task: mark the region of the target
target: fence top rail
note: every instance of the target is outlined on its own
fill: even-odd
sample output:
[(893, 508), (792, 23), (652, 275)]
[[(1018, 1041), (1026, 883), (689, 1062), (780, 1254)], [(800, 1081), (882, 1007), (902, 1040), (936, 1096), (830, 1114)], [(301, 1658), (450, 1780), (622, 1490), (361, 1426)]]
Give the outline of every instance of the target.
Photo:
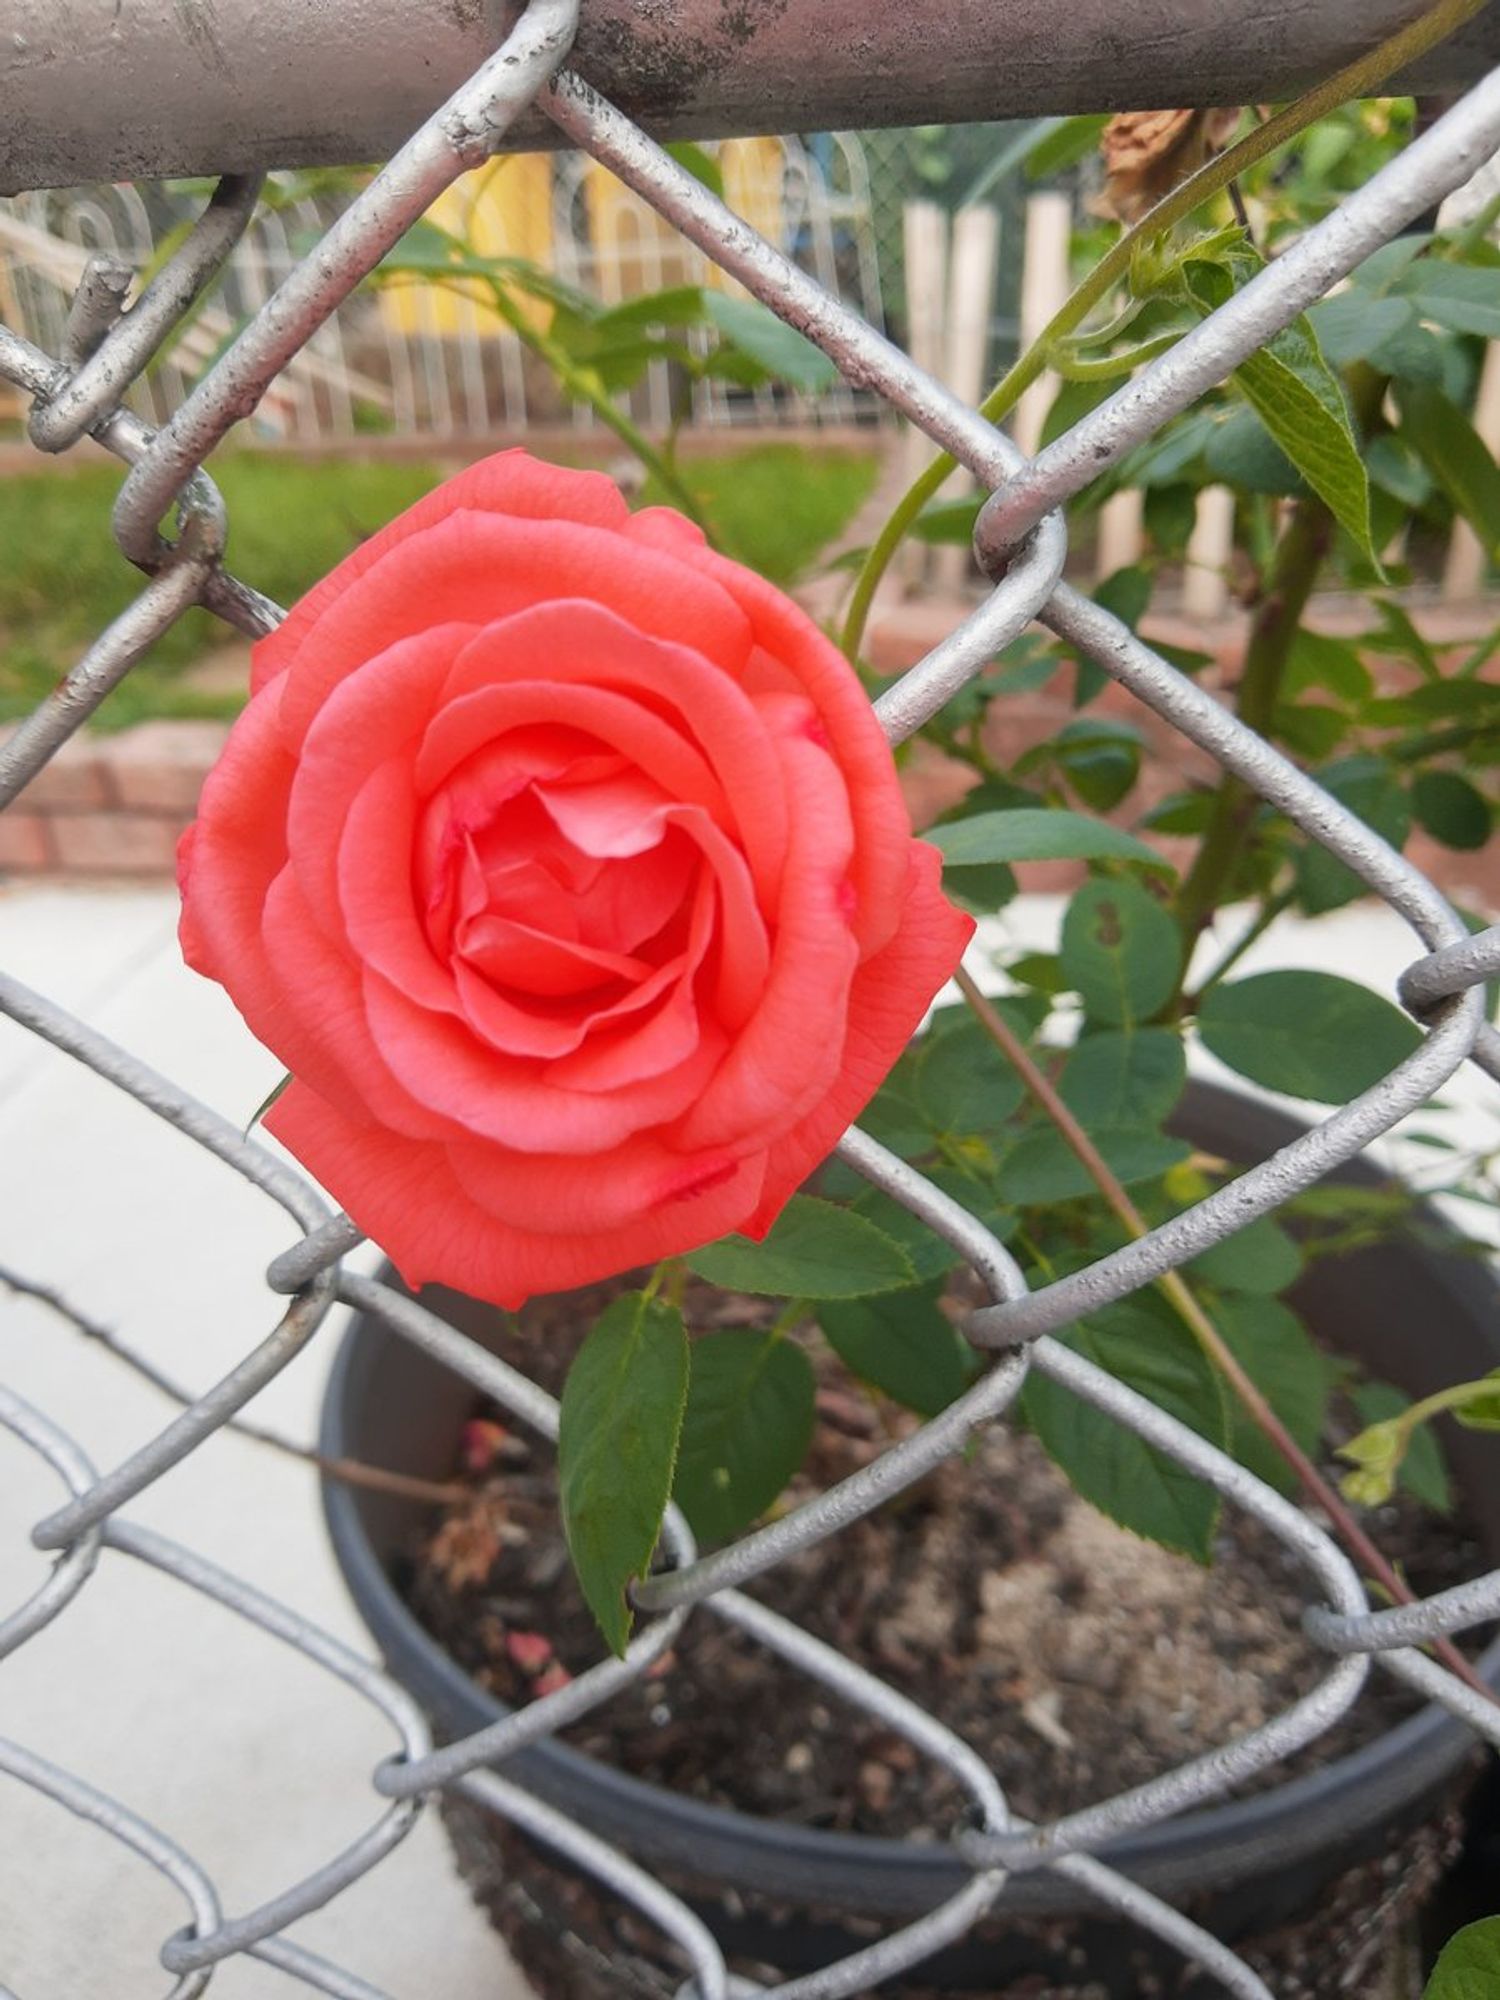
[[(1367, 50), (1414, 13), (1410, 0), (1218, 0), (1080, 0), (1064, 10), (1037, 0), (954, 9), (949, 0), (908, 0), (901, 7), (870, 7), (865, 0), (791, 0), (742, 8), (716, 0), (587, 0), (573, 58), (580, 72), (657, 137), (679, 138), (1023, 117), (1062, 112), (1236, 104), (1284, 99)], [(54, 0), (0, 0), (0, 76), (7, 113), (0, 136), (0, 193), (92, 182), (383, 160), (485, 59), (516, 10), (499, 0), (341, 0), (334, 7), (275, 0), (222, 8), (209, 0), (133, 0), (129, 35), (121, 35), (109, 0), (59, 8)], [(1467, 86), (1500, 57), (1500, 9), (1490, 8), (1394, 86), (1439, 91)], [(515, 127), (516, 146), (555, 146), (557, 131), (535, 112)]]

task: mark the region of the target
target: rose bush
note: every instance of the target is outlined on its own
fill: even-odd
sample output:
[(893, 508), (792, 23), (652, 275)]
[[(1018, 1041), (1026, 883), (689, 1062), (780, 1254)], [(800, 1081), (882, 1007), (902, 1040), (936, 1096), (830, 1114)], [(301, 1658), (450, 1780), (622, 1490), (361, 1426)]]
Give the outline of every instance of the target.
[(958, 958), (973, 926), (940, 894), (938, 853), (913, 838), (890, 754), (855, 674), (815, 626), (771, 585), (710, 550), (695, 526), (663, 508), (631, 514), (611, 481), (505, 452), (455, 477), (371, 539), (304, 598), (255, 653), (252, 701), (236, 725), (181, 849), (182, 946), (193, 967), (224, 985), (252, 1029), (292, 1073), (265, 1122), (415, 1283), (436, 1279), (508, 1306), (692, 1247), (734, 1229), (759, 1236), (872, 1095)]

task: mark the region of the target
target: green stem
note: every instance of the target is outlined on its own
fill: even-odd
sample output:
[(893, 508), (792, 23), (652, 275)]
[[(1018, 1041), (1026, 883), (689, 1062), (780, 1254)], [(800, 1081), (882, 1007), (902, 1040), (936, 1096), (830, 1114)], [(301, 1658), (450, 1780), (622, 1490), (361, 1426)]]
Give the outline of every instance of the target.
[[(1427, 12), (1294, 101), (1182, 182), (1119, 238), (980, 405), (980, 414), (994, 424), (1009, 414), (1024, 391), (1046, 370), (1052, 345), (1076, 330), (1091, 311), (1127, 273), (1138, 244), (1176, 225), (1250, 167), (1349, 100), (1375, 93), (1381, 83), (1449, 36), (1480, 11), (1486, 0), (1440, 0)], [(858, 656), (874, 594), (913, 521), (957, 465), (947, 453), (939, 455), (910, 487), (876, 538), (858, 578), (846, 615), (841, 647), (851, 662)]]
[(1051, 364), (1064, 379), (1076, 382), (1107, 381), (1126, 374), (1175, 346), (1181, 337), (1180, 330), (1172, 330), (1142, 342), (1132, 348), (1099, 357), (1083, 357), (1070, 343), (1057, 345), (1051, 356)]
[(1461, 1409), (1475, 1401), (1494, 1400), (1497, 1394), (1497, 1383), (1492, 1377), (1449, 1386), (1413, 1403), (1392, 1421), (1393, 1430), (1401, 1435), (1403, 1455), (1411, 1434), (1421, 1424), (1446, 1411)]
[[(1334, 518), (1324, 502), (1309, 494), (1295, 503), (1290, 522), (1276, 549), (1263, 598), (1255, 609), (1235, 705), (1237, 717), (1262, 737), (1269, 735), (1301, 619), (1334, 536)], [(1176, 914), (1183, 941), (1178, 986), (1165, 1012), (1180, 1011), (1180, 998), (1197, 941), (1229, 887), (1259, 809), (1258, 795), (1236, 774), (1227, 771), (1218, 787), (1211, 819), (1177, 897)], [(1386, 379), (1362, 364), (1350, 372), (1352, 413), (1356, 430), (1363, 436), (1377, 414), (1386, 389)]]
[(1195, 1009), (1205, 995), (1221, 981), (1250, 948), (1290, 906), (1295, 894), (1294, 888), (1286, 888), (1264, 901), (1253, 920), (1204, 977), (1193, 994), (1184, 1004), (1188, 1009)]
[[(1332, 537), (1333, 520), (1322, 501), (1309, 497), (1296, 502), (1291, 522), (1277, 549), (1267, 592), (1255, 614), (1235, 706), (1239, 719), (1263, 736), (1267, 733), (1280, 693), (1294, 637)], [(1238, 862), (1258, 808), (1257, 794), (1236, 775), (1227, 772), (1216, 791), (1213, 813), (1194, 861), (1179, 890), (1176, 913), (1182, 937), (1180, 992), (1197, 940), (1223, 895)]]

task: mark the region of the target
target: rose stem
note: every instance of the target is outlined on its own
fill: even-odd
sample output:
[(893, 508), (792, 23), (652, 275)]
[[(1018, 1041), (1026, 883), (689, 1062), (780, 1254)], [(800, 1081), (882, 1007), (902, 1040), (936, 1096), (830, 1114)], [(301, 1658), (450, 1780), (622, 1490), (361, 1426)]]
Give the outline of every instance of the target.
[[(458, 1484), (433, 1482), (338, 1456), (329, 1456), (240, 1418), (231, 1418), (224, 1427), (310, 1465), (342, 1483), (434, 1505), (452, 1505), (472, 1498), (468, 1488)], [(110, 1329), (77, 1309), (55, 1290), (0, 1268), (0, 1281), (14, 1294), (38, 1301), (74, 1327), (76, 1331), (114, 1356), (166, 1397), (184, 1408), (196, 1401), (151, 1362), (120, 1341)]]
[[(1306, 1455), (1234, 1355), (1178, 1271), (1160, 1277), (1158, 1285), (1231, 1386), (1252, 1421), (1297, 1476), (1310, 1500), (1321, 1508), (1352, 1554), (1395, 1603), (1415, 1603), (1414, 1594), (1365, 1532), (1343, 1500)], [(960, 966), (955, 977), (965, 1001), (1079, 1161), (1128, 1233), (1137, 1240), (1149, 1234), (1144, 1218), (1054, 1086), (1003, 1017)], [(1450, 1640), (1435, 1640), (1433, 1650), (1455, 1676), (1491, 1702), (1496, 1699)]]

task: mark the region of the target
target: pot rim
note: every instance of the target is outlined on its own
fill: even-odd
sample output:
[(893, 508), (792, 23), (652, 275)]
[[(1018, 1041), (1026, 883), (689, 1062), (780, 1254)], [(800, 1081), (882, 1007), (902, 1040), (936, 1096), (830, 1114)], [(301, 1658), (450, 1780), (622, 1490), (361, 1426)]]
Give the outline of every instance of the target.
[[(969, 1878), (969, 1866), (945, 1843), (794, 1826), (744, 1810), (692, 1799), (549, 1738), (507, 1759), (507, 1773), (645, 1857), (773, 1893), (891, 1913), (926, 1910)], [(1467, 1727), (1435, 1701), (1353, 1751), (1253, 1796), (1200, 1808), (1122, 1835), (1090, 1852), (1159, 1894), (1208, 1889), (1245, 1880), (1254, 1860), (1273, 1852), (1278, 1868), (1298, 1863), (1427, 1796), (1457, 1772), (1478, 1742)], [(444, 1723), (466, 1734), (512, 1711), (480, 1686), (422, 1626), (394, 1585), (363, 1521), (355, 1491), (325, 1476), (321, 1481), (325, 1517), (345, 1584), (396, 1676), (436, 1711)], [(401, 1335), (357, 1312), (346, 1325), (328, 1378), (319, 1445), (327, 1456), (359, 1456), (353, 1418), (375, 1341), (400, 1342)], [(1424, 1264), (1484, 1340), (1484, 1293), (1492, 1310), (1497, 1284), (1485, 1268), (1408, 1240), (1389, 1249)], [(1013, 1912), (1056, 1913), (1086, 1907), (1087, 1899), (1053, 1871), (1043, 1868), (1010, 1877), (1000, 1903)], [(1197, 1101), (1230, 1103), (1280, 1144), (1295, 1126), (1281, 1111), (1213, 1085), (1195, 1085)], [(1499, 1636), (1475, 1663), (1484, 1680), (1500, 1692)], [(1370, 1167), (1357, 1163), (1345, 1176), (1378, 1178)]]

